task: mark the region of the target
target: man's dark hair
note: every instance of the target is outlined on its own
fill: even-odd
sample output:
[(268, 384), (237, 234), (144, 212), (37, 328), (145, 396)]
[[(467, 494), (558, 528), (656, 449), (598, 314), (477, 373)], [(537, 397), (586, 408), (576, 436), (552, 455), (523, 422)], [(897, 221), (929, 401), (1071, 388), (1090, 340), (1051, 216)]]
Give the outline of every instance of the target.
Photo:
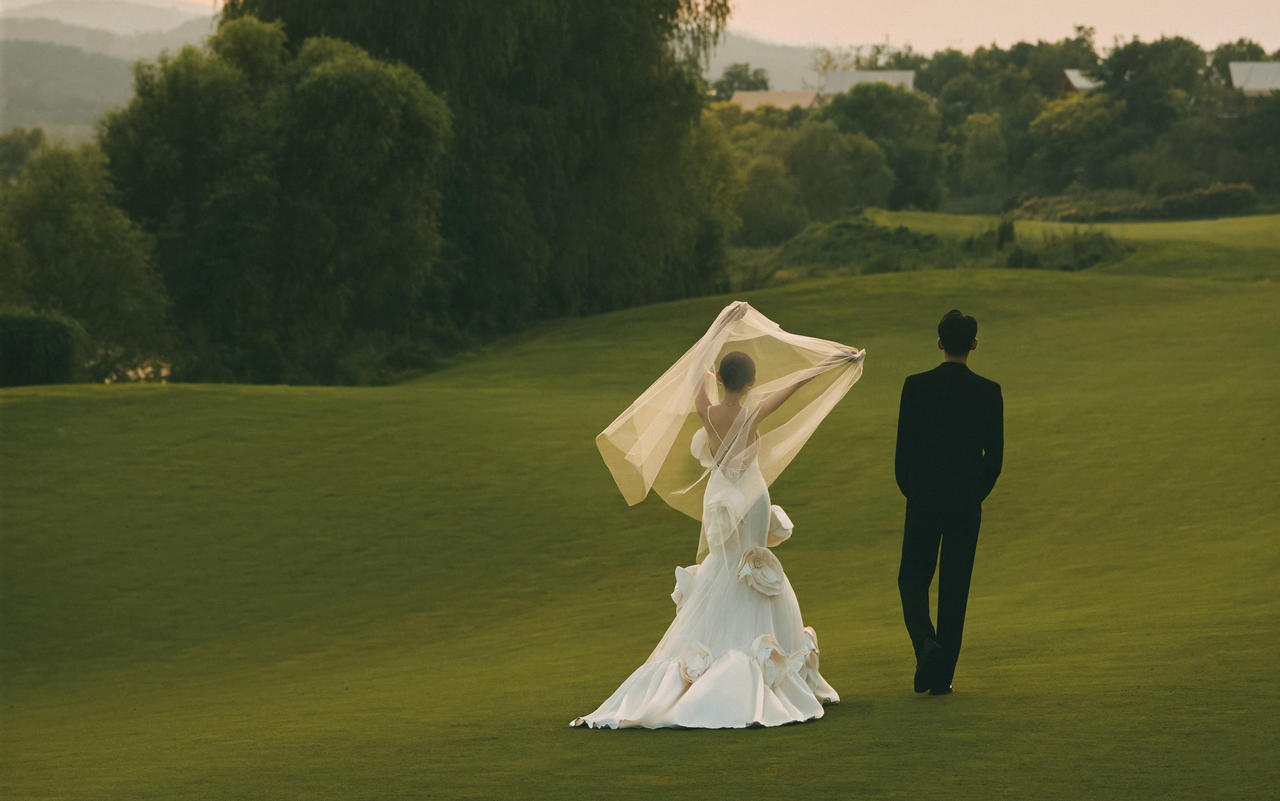
[(726, 389), (730, 391), (739, 391), (755, 379), (755, 364), (749, 356), (741, 352), (731, 352), (723, 357), (719, 367), (719, 375)]
[(937, 328), (939, 337), (946, 353), (953, 356), (962, 356), (969, 352), (976, 338), (978, 326), (975, 317), (964, 315), (960, 310), (952, 309), (943, 316)]

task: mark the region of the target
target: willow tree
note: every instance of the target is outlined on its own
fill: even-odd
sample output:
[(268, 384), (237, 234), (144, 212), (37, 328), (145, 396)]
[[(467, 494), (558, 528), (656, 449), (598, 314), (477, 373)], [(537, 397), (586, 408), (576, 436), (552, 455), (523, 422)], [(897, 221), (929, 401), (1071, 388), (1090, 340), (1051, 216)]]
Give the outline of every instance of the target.
[(463, 336), (509, 330), (543, 317), (602, 310), (715, 289), (720, 283), (722, 248), (707, 245), (708, 232), (731, 230), (730, 221), (716, 219), (725, 205), (698, 194), (709, 182), (687, 180), (685, 173), (704, 100), (697, 63), (725, 26), (730, 0), (507, 0), (497, 3), (446, 0), (343, 2), (336, 0), (229, 0), (223, 13), (228, 19), (248, 15), (281, 22), (293, 46), (313, 36), (329, 36), (353, 42), (377, 57), (401, 61), (419, 73), (447, 102), (454, 116), (454, 134), (443, 181), (442, 228), (447, 285), (431, 302), (451, 316)]
[(156, 238), (155, 262), (173, 302), (173, 317), (181, 339), (176, 374), (189, 379), (270, 382), (364, 382), (424, 361), (421, 344), (439, 324), (426, 305), (439, 246), (437, 170), (450, 132), (448, 108), (410, 68), (374, 59), (353, 44), (320, 37), (308, 39), (290, 51), (280, 26), (243, 18), (225, 23), (204, 48), (188, 47), (153, 64), (138, 64), (132, 103), (104, 117), (99, 134), (122, 208)]

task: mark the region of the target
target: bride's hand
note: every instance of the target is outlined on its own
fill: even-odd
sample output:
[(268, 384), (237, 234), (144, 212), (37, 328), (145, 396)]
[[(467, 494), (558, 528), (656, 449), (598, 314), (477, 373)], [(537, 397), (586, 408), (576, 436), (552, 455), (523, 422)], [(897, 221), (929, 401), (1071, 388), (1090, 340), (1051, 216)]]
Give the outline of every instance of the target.
[(740, 301), (736, 301), (728, 306), (729, 311), (727, 315), (723, 318), (722, 325), (727, 325), (744, 317), (750, 307), (746, 302)]

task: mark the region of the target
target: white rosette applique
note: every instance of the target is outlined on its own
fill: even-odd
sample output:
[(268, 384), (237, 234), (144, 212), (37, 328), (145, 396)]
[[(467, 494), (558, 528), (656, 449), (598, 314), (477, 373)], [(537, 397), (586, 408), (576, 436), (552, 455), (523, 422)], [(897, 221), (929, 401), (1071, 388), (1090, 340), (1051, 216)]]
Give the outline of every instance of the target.
[(784, 574), (780, 561), (766, 547), (754, 547), (744, 552), (738, 567), (738, 577), (740, 581), (764, 595), (775, 596), (781, 593), (784, 585)]
[(696, 582), (697, 573), (700, 566), (696, 564), (688, 567), (675, 567), (675, 574), (676, 584), (671, 596), (676, 606), (677, 613), (681, 610), (686, 600), (692, 595)]
[(682, 654), (679, 663), (679, 671), (682, 679), (691, 684), (704, 674), (713, 661), (711, 653), (701, 642), (697, 642)]
[(775, 688), (788, 674), (798, 672), (803, 662), (803, 651), (790, 655), (786, 654), (772, 635), (760, 635), (753, 643), (752, 650), (755, 658), (761, 669), (765, 683), (771, 688)]
[(782, 507), (773, 504), (770, 509), (770, 518), (766, 544), (770, 548), (777, 546), (790, 538), (794, 529), (794, 525)]
[(806, 684), (816, 693), (819, 687), (818, 683), (819, 675), (819, 649), (815, 631), (813, 627), (807, 625), (803, 630), (806, 646), (802, 652), (803, 656), (803, 662), (800, 672)]

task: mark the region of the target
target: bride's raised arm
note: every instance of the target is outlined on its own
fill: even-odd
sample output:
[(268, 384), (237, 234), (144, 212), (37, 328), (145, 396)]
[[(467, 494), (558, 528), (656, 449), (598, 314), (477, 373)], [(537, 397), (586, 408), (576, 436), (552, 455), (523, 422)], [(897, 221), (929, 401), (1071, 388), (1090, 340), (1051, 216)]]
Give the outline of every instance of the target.
[(827, 370), (844, 363), (855, 363), (864, 356), (865, 352), (854, 349), (849, 349), (841, 353), (834, 354), (815, 366), (813, 373), (771, 394), (758, 405), (756, 416), (757, 423), (778, 409), (799, 389)]

